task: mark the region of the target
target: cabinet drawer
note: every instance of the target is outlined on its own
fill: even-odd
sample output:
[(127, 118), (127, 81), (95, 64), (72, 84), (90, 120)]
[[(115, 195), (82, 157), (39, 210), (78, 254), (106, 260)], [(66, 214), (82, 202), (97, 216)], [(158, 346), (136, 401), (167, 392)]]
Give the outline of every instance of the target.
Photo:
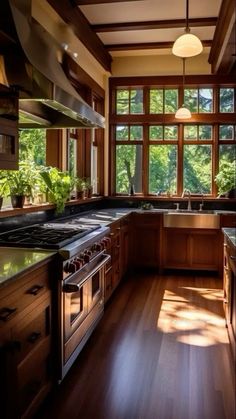
[(18, 350), (16, 354), (17, 363), (19, 364), (31, 351), (35, 350), (40, 343), (50, 334), (50, 300), (49, 298), (40, 303), (36, 308), (24, 318), (13, 328), (12, 333), (12, 338), (14, 342), (18, 343)]
[(48, 267), (45, 266), (30, 274), (30, 276), (23, 276), (20, 280), (15, 282), (14, 286), (10, 285), (5, 289), (1, 291), (0, 298), (0, 330), (9, 321), (22, 313), (24, 309), (31, 310), (31, 304), (39, 301), (41, 297), (46, 295), (49, 291), (49, 280)]
[(50, 359), (49, 355), (50, 351), (50, 339), (48, 338), (41, 343), (36, 351), (33, 351), (32, 355), (26, 359), (26, 362), (21, 363), (18, 368), (18, 408), (21, 416), (24, 412), (25, 415), (27, 411), (32, 411), (33, 403), (37, 404), (38, 401), (41, 397), (41, 393), (49, 386), (50, 368)]

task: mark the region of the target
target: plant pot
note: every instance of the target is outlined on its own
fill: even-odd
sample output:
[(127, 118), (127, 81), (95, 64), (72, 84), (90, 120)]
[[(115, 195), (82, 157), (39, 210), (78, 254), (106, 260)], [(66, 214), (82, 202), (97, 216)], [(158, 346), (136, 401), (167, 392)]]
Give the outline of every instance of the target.
[(12, 207), (15, 208), (23, 208), (25, 199), (25, 196), (23, 195), (12, 195), (11, 198)]
[(91, 198), (92, 196), (93, 190), (92, 186), (91, 188), (87, 188), (87, 198)]
[(84, 199), (85, 197), (85, 191), (83, 190), (81, 191), (77, 191), (76, 198), (79, 199)]
[(0, 197), (0, 211), (2, 206), (3, 201), (3, 197)]

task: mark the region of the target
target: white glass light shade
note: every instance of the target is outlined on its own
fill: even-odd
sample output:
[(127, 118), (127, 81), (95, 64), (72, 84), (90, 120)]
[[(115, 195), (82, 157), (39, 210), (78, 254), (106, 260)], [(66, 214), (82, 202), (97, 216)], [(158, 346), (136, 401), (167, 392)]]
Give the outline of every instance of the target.
[(190, 119), (191, 117), (191, 113), (188, 109), (183, 106), (180, 108), (179, 108), (175, 114), (175, 118), (178, 119)]
[(186, 33), (177, 38), (172, 48), (172, 53), (177, 56), (179, 57), (186, 58), (195, 56), (201, 53), (203, 49), (203, 48), (202, 44), (200, 40), (197, 36), (190, 33)]

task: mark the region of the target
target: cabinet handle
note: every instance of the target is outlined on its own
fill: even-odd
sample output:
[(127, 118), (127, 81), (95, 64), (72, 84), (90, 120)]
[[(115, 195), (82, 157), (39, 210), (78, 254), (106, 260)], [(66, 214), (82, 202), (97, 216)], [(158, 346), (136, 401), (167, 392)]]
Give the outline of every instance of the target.
[(119, 231), (121, 230), (121, 227), (117, 227), (116, 230)]
[(230, 259), (234, 261), (236, 260), (236, 256), (230, 255)]
[(111, 237), (114, 236), (115, 233), (111, 232), (110, 235)]
[(45, 287), (41, 285), (35, 285), (33, 286), (25, 292), (28, 294), (35, 295), (36, 295)]
[(32, 333), (27, 339), (27, 341), (31, 343), (35, 343), (41, 336), (41, 333), (39, 332), (32, 332)]
[(9, 320), (13, 314), (17, 311), (17, 308), (11, 308), (5, 307), (0, 310), (0, 320), (5, 322)]

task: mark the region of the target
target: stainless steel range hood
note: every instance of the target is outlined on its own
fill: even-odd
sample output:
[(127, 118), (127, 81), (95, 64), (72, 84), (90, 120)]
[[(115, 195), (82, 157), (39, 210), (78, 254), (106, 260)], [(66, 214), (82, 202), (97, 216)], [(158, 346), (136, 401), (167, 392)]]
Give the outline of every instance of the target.
[(32, 18), (31, 11), (31, 0), (9, 0), (10, 9), (19, 41), (21, 46), (17, 51), (4, 55), (4, 68), (8, 86), (16, 86), (19, 91), (19, 128), (60, 128), (64, 127), (85, 128), (89, 128), (104, 127), (105, 120), (103, 116), (94, 111), (80, 96), (73, 87), (66, 76), (59, 59), (60, 47), (53, 38), (37, 21)]

